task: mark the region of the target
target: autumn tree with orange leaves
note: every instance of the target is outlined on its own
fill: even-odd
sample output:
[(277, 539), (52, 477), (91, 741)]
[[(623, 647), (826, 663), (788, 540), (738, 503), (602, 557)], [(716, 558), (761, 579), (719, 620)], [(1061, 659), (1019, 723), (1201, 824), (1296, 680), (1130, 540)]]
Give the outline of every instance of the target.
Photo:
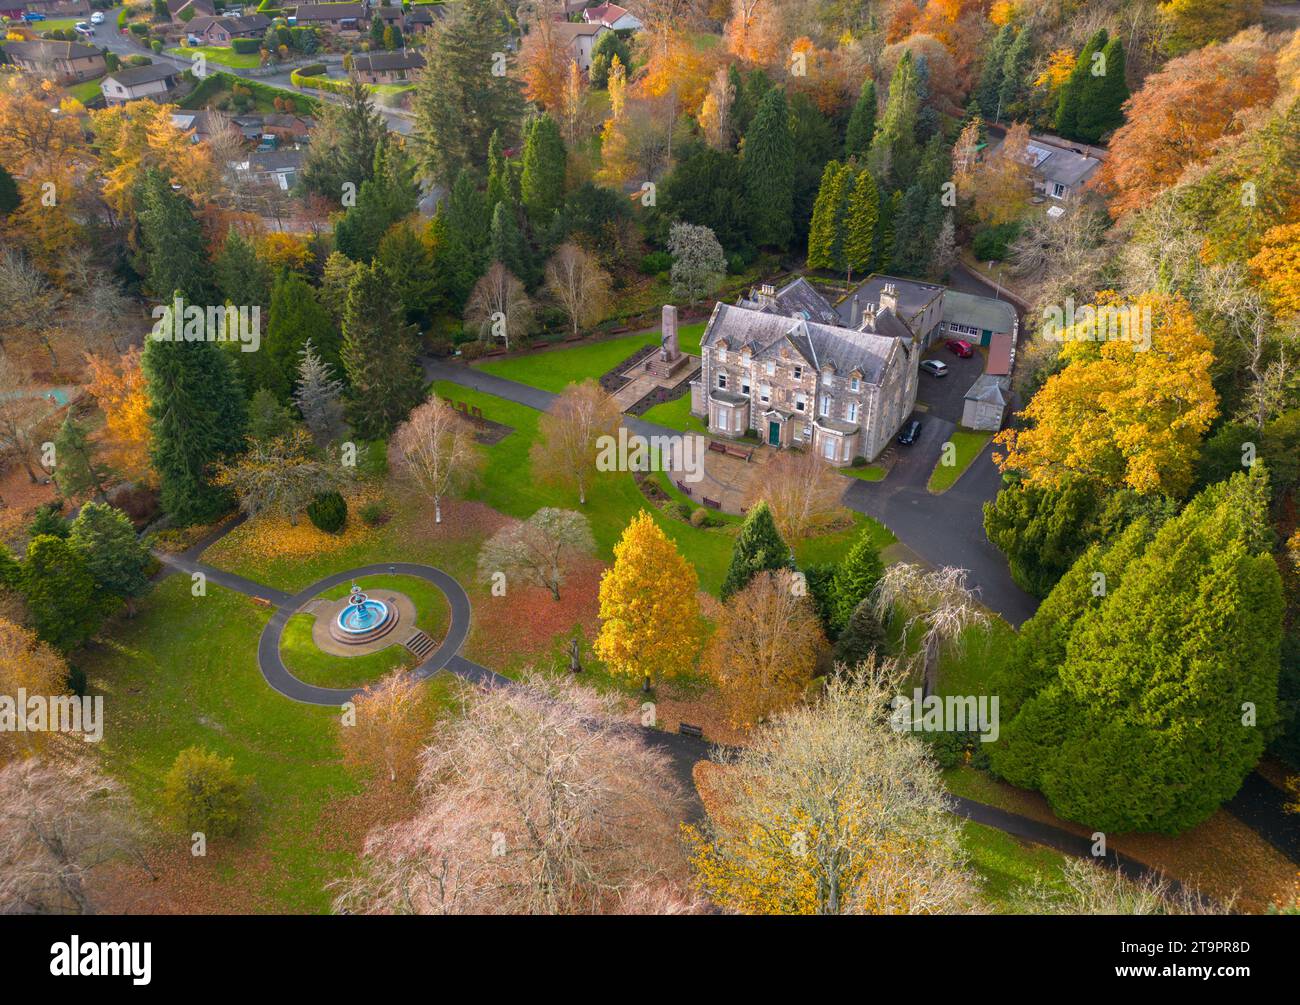
[(811, 681), (825, 643), (816, 611), (799, 577), (788, 569), (760, 572), (721, 609), (707, 662), (732, 724), (738, 728), (749, 728), (799, 700)]
[(359, 767), (391, 785), (412, 787), (419, 770), (419, 753), (426, 742), (434, 720), (435, 708), (429, 682), (415, 678), (406, 668), (398, 668), (376, 683), (368, 686), (352, 699), (354, 708), (348, 712), (340, 726), (340, 740), (346, 761), (351, 765)]
[(1187, 168), (1210, 157), (1219, 139), (1242, 132), (1244, 112), (1271, 101), (1277, 90), (1274, 50), (1261, 28), (1251, 28), (1222, 44), (1212, 44), (1170, 61), (1160, 70), (1147, 78), (1142, 88), (1132, 95), (1125, 106), (1125, 122), (1110, 139), (1109, 154), (1098, 173), (1097, 182), (1110, 196), (1110, 213), (1115, 218), (1148, 205), (1156, 195), (1176, 183)]
[(96, 400), (105, 419), (106, 462), (129, 479), (153, 479), (149, 459), (150, 441), (150, 420), (146, 381), (141, 370), (141, 351), (133, 346), (116, 359), (107, 356), (88, 355), (86, 361), (90, 379), (86, 389)]

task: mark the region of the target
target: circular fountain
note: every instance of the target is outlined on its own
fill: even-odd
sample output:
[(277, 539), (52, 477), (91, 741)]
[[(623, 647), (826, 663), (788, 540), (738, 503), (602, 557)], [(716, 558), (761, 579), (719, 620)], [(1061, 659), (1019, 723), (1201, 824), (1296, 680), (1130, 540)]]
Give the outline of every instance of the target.
[(333, 639), (344, 644), (358, 645), (371, 642), (385, 635), (393, 629), (399, 620), (398, 609), (380, 600), (369, 598), (354, 582), (346, 602), (330, 624), (330, 634)]

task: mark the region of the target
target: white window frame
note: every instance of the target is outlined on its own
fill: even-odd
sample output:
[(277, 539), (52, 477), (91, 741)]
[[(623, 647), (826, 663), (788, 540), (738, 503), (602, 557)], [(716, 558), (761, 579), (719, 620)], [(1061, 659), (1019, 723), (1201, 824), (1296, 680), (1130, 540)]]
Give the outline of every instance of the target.
[(856, 392), (860, 391), (861, 385), (860, 379), (856, 377), (852, 377), (850, 383), (850, 389), (852, 392)]
[(857, 423), (858, 418), (858, 402), (854, 401), (849, 401), (847, 408), (847, 417), (848, 421)]
[(824, 458), (831, 461), (838, 460), (838, 442), (836, 437), (832, 436), (827, 436), (824, 440), (824, 446), (823, 450)]
[(764, 404), (769, 404), (771, 400), (771, 387), (767, 385), (761, 385), (759, 391), (760, 401)]
[(717, 388), (723, 390), (727, 389), (727, 374), (724, 370), (717, 373)]
[(776, 371), (776, 366), (775, 361), (770, 360), (766, 362), (766, 373), (769, 377), (775, 375)]

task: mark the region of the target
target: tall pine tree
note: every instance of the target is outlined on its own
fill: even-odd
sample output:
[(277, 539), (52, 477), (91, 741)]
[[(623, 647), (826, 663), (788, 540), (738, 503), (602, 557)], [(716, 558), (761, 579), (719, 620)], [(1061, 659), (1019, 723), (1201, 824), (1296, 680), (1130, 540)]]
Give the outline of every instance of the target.
[(877, 178), (888, 179), (891, 187), (902, 187), (911, 183), (919, 158), (916, 134), (919, 100), (917, 90), (918, 80), (911, 50), (902, 54), (893, 74), (884, 111), (869, 153), (869, 164)]
[(1087, 81), (1091, 75), (1094, 54), (1100, 54), (1107, 43), (1107, 33), (1104, 28), (1098, 30), (1087, 42), (1069, 76), (1061, 86), (1058, 96), (1058, 104), (1055, 121), (1056, 132), (1065, 138), (1078, 139), (1079, 115), (1082, 100), (1088, 87)]
[(770, 508), (766, 501), (760, 501), (750, 509), (735, 541), (729, 566), (719, 595), (724, 602), (747, 586), (756, 574), (763, 571), (790, 567), (791, 553), (776, 527)]
[(874, 80), (870, 76), (863, 84), (847, 124), (844, 154), (846, 159), (859, 159), (865, 161), (875, 130), (877, 110), (877, 98)]
[(550, 116), (544, 114), (532, 124), (528, 131), (522, 158), (521, 193), (523, 203), (536, 232), (548, 225), (553, 215), (563, 202), (567, 155), (558, 125)]
[(843, 243), (844, 265), (851, 281), (853, 273), (867, 274), (875, 265), (875, 250), (880, 217), (879, 191), (874, 178), (868, 169), (863, 169), (858, 174), (849, 203)]
[(745, 136), (741, 168), (750, 220), (750, 231), (755, 244), (783, 248), (790, 242), (793, 231), (792, 221), (794, 186), (795, 151), (788, 107), (783, 90), (771, 89), (763, 98)]
[(349, 292), (344, 312), (342, 360), (351, 388), (350, 417), (353, 428), (364, 439), (386, 438), (421, 399), (424, 378), (414, 331), (402, 321), (399, 306), (392, 301), (389, 279), (380, 265), (369, 265), (358, 270)]
[(152, 437), (150, 451), (152, 465), (159, 477), (163, 510), (179, 525), (211, 521), (230, 505), (228, 494), (210, 482), (212, 464), (241, 450), (246, 423), (246, 401), (229, 353), (222, 351), (216, 343), (205, 341), (163, 341), (147, 337), (140, 364), (146, 381)]

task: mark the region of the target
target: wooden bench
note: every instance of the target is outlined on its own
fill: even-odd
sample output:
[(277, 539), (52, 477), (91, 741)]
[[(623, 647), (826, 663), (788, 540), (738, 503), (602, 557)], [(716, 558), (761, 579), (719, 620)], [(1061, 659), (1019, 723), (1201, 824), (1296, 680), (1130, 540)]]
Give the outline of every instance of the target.
[(701, 500), (704, 506), (715, 510), (720, 510), (722, 505), (718, 501), (703, 497)]
[(269, 599), (261, 597), (253, 596), (251, 599), (253, 603), (263, 607), (274, 608), (275, 604)]
[(477, 418), (482, 419), (484, 418), (482, 410), (480, 406), (472, 406), (472, 413), (473, 417)]
[(680, 735), (703, 739), (703, 732), (702, 727), (684, 722), (679, 722), (678, 731)]
[(675, 480), (675, 483), (678, 489), (688, 496), (692, 496), (692, 492), (689, 486), (681, 480)]
[(727, 449), (726, 445), (717, 441), (710, 440), (708, 447), (709, 451), (722, 453), (726, 453)]
[(729, 456), (741, 458), (747, 462), (751, 462), (754, 450), (751, 448), (745, 448), (728, 444), (724, 446), (725, 453)]

